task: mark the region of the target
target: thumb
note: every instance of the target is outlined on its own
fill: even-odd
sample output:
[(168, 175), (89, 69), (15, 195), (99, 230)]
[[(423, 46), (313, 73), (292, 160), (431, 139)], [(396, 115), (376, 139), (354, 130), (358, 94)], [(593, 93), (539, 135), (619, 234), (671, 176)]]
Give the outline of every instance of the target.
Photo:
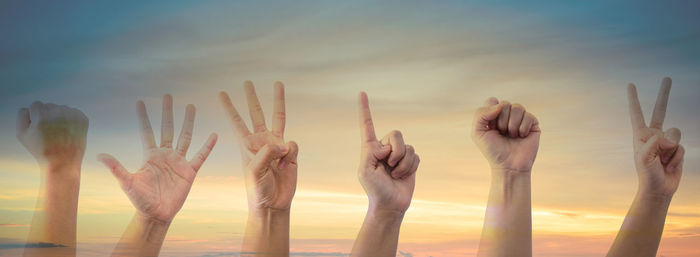
[(488, 126), (490, 121), (492, 121), (496, 119), (500, 113), (503, 106), (503, 104), (494, 104), (496, 105), (485, 106), (478, 108), (475, 114), (474, 127), (474, 131), (484, 131), (488, 130)]
[(283, 149), (279, 146), (270, 144), (267, 144), (261, 148), (250, 161), (249, 166), (256, 178), (258, 178), (261, 172), (265, 170), (273, 160), (282, 158), (287, 150)]
[(387, 144), (388, 145), (383, 145), (379, 148), (374, 150), (373, 155), (377, 160), (382, 160), (388, 157), (389, 155), (392, 151), (391, 145)]
[(131, 173), (128, 172), (117, 159), (112, 156), (108, 154), (99, 154), (97, 157), (98, 161), (102, 162), (105, 166), (109, 168), (112, 173), (119, 182), (122, 188), (129, 188), (131, 180)]

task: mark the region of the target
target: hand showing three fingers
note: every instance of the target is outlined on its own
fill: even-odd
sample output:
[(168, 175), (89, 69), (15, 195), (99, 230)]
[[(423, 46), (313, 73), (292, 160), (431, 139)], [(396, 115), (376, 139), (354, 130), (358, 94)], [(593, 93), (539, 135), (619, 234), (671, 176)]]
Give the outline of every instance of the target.
[(409, 208), (415, 185), (415, 176), (420, 160), (419, 156), (415, 152), (412, 146), (404, 144), (403, 137), (399, 131), (392, 131), (380, 141), (376, 138), (367, 96), (363, 91), (360, 96), (360, 118), (362, 133), (362, 145), (360, 165), (358, 175), (361, 183), (369, 198), (370, 208), (404, 212)]
[(658, 96), (650, 124), (646, 125), (638, 98), (635, 84), (629, 84), (628, 89), (629, 108), (633, 130), (633, 141), (635, 157), (635, 164), (640, 182), (640, 192), (649, 193), (660, 196), (672, 196), (677, 189), (681, 179), (683, 162), (685, 150), (679, 143), (681, 136), (680, 129), (674, 128), (663, 131), (663, 126), (671, 85), (671, 78), (664, 78)]
[(212, 133), (196, 156), (187, 162), (186, 155), (191, 140), (195, 113), (194, 105), (187, 105), (185, 119), (176, 149), (172, 148), (173, 134), (173, 122), (172, 99), (171, 95), (165, 95), (163, 99), (163, 107), (161, 141), (160, 147), (156, 146), (154, 137), (144, 103), (139, 100), (138, 105), (138, 110), (142, 139), (144, 147), (144, 165), (135, 173), (130, 173), (113, 157), (107, 154), (101, 154), (97, 157), (109, 168), (120, 183), (121, 187), (140, 214), (147, 218), (151, 218), (162, 222), (169, 223), (184, 204), (197, 172), (215, 145), (217, 138), (216, 134)]
[(517, 104), (511, 104), (506, 101), (499, 102), (496, 98), (491, 98), (487, 100), (486, 104), (477, 110), (474, 119), (474, 127), (472, 135), (472, 139), (477, 145), (485, 156), (490, 162), (492, 169), (496, 170), (520, 172), (530, 172), (536, 156), (539, 144), (539, 139), (541, 132), (538, 121), (535, 116), (525, 110), (524, 106)]
[(249, 131), (243, 120), (233, 105), (227, 93), (221, 91), (220, 99), (232, 122), (240, 141), (249, 202), (252, 208), (268, 208), (276, 210), (289, 210), (296, 190), (297, 174), (297, 160), (298, 146), (294, 141), (284, 142), (285, 112), (284, 85), (280, 82), (276, 82), (274, 86), (274, 111), (271, 131), (267, 129), (263, 111), (251, 81), (245, 81), (244, 86), (253, 128), (253, 134)]

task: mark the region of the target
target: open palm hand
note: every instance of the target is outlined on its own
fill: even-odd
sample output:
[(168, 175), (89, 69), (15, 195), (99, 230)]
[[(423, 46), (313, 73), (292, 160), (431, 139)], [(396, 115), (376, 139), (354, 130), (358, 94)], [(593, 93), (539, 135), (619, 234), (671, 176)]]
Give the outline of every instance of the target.
[(160, 147), (156, 147), (153, 134), (144, 103), (139, 100), (138, 107), (142, 138), (144, 145), (144, 165), (135, 173), (130, 173), (112, 156), (102, 153), (98, 158), (109, 168), (120, 183), (123, 190), (140, 213), (147, 217), (169, 223), (184, 204), (197, 172), (215, 145), (217, 138), (216, 134), (212, 134), (195, 157), (190, 160), (186, 160), (186, 153), (189, 147), (192, 135), (195, 110), (193, 105), (187, 105), (185, 120), (176, 149), (172, 147), (173, 134), (172, 107), (172, 99), (171, 95), (165, 95), (163, 103), (163, 120)]

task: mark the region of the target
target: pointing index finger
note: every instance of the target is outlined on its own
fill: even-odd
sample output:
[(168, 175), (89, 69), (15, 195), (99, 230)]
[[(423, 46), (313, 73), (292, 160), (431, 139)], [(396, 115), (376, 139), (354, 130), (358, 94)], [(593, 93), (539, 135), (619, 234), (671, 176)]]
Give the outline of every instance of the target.
[(361, 92), (359, 97), (360, 113), (360, 123), (362, 134), (362, 141), (367, 142), (377, 141), (375, 133), (372, 119), (368, 101), (368, 97), (365, 92)]

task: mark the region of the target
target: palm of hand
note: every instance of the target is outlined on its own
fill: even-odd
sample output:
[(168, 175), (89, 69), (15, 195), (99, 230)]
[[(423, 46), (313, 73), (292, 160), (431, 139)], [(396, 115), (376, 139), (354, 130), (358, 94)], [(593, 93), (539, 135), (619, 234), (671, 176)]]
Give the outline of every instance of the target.
[(196, 174), (196, 172), (186, 160), (171, 148), (157, 148), (149, 150), (144, 165), (131, 178), (130, 183), (125, 185), (124, 190), (132, 203), (137, 209), (140, 212), (146, 216), (162, 221), (167, 222), (171, 221), (183, 205), (189, 192)]
[[(255, 189), (255, 202), (259, 207), (278, 209), (289, 209), (296, 189), (297, 173), (297, 164), (288, 161), (284, 159), (272, 160), (262, 171), (256, 172), (261, 175), (256, 177), (253, 181), (247, 181), (247, 183), (252, 183), (251, 187)], [(264, 145), (284, 145), (284, 139), (269, 131), (265, 131), (252, 134), (244, 138), (243, 141), (247, 148), (245, 153), (244, 164), (248, 170), (253, 168), (250, 165), (250, 157), (247, 156), (255, 155)]]
[(402, 211), (407, 210), (410, 205), (415, 185), (415, 173), (403, 179), (395, 179), (391, 177), (391, 168), (387, 163), (386, 159), (379, 160), (374, 156), (381, 155), (384, 147), (378, 142), (371, 142), (363, 151), (363, 159), (367, 160), (364, 166), (365, 168), (360, 171), (360, 180), (363, 187), (367, 192), (371, 202), (388, 209)]
[(490, 161), (494, 167), (516, 171), (529, 172), (534, 162), (538, 149), (540, 132), (531, 132), (526, 138), (512, 138), (499, 134), (498, 130), (493, 129), (486, 132), (482, 137), (483, 142), (482, 145), (485, 149)]

